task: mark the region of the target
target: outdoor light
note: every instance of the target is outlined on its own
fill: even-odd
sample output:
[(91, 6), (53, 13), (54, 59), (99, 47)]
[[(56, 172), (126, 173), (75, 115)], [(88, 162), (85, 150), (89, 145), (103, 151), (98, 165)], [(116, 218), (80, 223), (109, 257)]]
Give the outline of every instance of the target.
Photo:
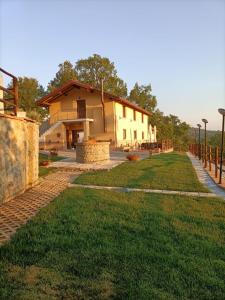
[(202, 121), (205, 125), (205, 149), (204, 153), (205, 151), (204, 156), (205, 156), (204, 159), (204, 166), (206, 169), (207, 165), (207, 156), (206, 158), (207, 154), (207, 147), (206, 132), (206, 124), (209, 122), (205, 119), (202, 119)]
[(220, 168), (219, 183), (220, 185), (222, 182), (222, 172), (223, 156), (223, 151), (224, 135), (224, 125), (225, 113), (225, 109), (220, 108), (219, 110), (218, 108), (218, 112), (222, 115), (222, 131), (221, 146), (220, 162)]
[(199, 133), (198, 146), (198, 151), (199, 161), (201, 159), (201, 155), (200, 142), (200, 132), (201, 124), (197, 124), (197, 125), (199, 129)]

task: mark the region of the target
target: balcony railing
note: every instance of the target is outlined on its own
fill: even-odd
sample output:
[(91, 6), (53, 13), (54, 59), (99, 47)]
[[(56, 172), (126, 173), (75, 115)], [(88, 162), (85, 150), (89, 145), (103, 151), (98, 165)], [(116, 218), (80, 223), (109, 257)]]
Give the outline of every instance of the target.
[(77, 116), (77, 112), (75, 111), (69, 111), (65, 112), (61, 111), (59, 111), (57, 112), (51, 116), (50, 117), (50, 123), (53, 124), (59, 121), (68, 120), (74, 120), (78, 118)]

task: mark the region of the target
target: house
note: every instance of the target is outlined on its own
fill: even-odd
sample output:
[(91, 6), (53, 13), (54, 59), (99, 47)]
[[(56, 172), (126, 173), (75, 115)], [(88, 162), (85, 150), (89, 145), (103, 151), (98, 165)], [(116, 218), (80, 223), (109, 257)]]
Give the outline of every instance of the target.
[(156, 127), (152, 128), (149, 124), (149, 120), (150, 112), (126, 100), (88, 85), (72, 79), (68, 83), (45, 96), (38, 101), (38, 105), (48, 107), (50, 118), (41, 128), (42, 134), (40, 137), (40, 143), (44, 144), (45, 148), (54, 146), (59, 149), (73, 148), (77, 142), (81, 142), (89, 139), (93, 139), (103, 141), (110, 141), (112, 146), (117, 147), (129, 145), (134, 146), (146, 142), (156, 142)]

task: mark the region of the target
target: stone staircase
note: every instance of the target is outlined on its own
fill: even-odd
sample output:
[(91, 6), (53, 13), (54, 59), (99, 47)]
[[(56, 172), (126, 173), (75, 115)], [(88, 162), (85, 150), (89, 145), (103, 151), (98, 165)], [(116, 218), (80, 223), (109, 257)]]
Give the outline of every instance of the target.
[[(39, 139), (42, 143), (44, 141), (46, 136), (48, 135), (59, 126), (62, 124), (62, 121), (59, 121), (52, 125), (52, 127), (49, 123), (43, 124), (47, 121), (45, 121), (40, 127), (40, 130)], [(42, 129), (41, 127), (43, 125)]]

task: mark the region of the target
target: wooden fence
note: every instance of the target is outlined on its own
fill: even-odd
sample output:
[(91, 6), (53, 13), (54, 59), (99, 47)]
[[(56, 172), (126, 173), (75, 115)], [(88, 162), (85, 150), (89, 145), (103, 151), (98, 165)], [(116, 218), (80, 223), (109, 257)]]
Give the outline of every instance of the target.
[(7, 97), (0, 98), (0, 102), (1, 102), (4, 104), (5, 108), (5, 113), (13, 114), (13, 115), (17, 116), (18, 108), (18, 82), (17, 77), (16, 77), (5, 70), (1, 68), (0, 67), (0, 72), (8, 76), (12, 79), (12, 87), (10, 88), (6, 88), (0, 85), (0, 90), (3, 91), (4, 94), (5, 92)]
[[(219, 179), (219, 174), (221, 155), (221, 148), (219, 147), (213, 147), (208, 145), (207, 144), (206, 149), (204, 144), (193, 144), (189, 145), (189, 151), (195, 156), (203, 163), (204, 167), (208, 169), (209, 171), (214, 173), (214, 177)], [(223, 169), (222, 167), (222, 172), (224, 172), (225, 170), (225, 159), (223, 159), (222, 163)], [(222, 157), (224, 157), (223, 154)]]

